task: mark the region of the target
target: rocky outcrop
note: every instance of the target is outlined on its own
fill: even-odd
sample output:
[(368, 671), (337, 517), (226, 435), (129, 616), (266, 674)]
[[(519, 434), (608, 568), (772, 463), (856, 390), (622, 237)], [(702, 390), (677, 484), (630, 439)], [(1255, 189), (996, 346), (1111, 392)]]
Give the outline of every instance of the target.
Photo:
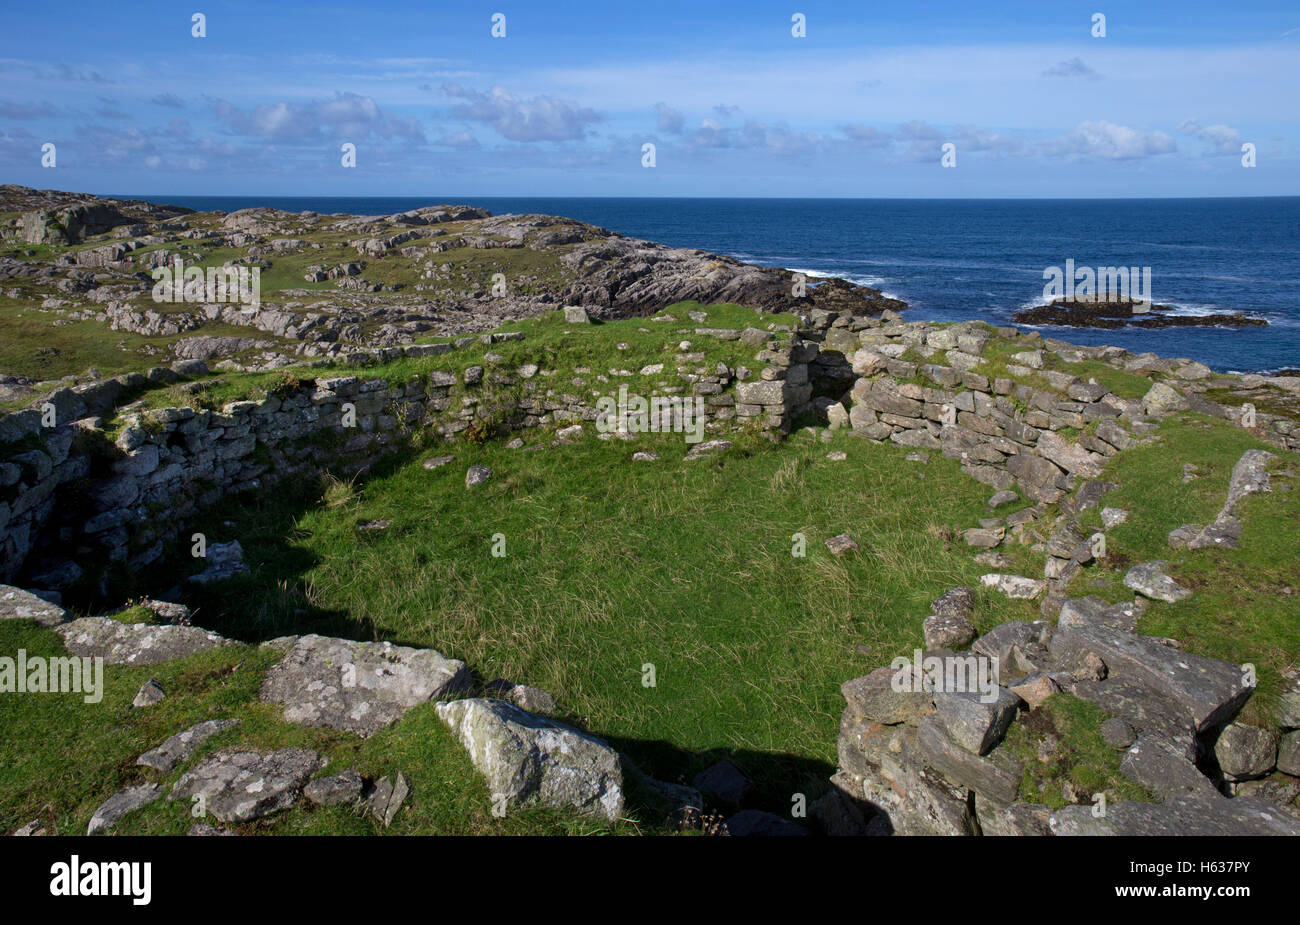
[(86, 617), (58, 625), (55, 629), (63, 638), (65, 647), (73, 654), (81, 657), (102, 658), (109, 665), (152, 665), (231, 644), (230, 640), (198, 627), (169, 625), (129, 624), (106, 617)]

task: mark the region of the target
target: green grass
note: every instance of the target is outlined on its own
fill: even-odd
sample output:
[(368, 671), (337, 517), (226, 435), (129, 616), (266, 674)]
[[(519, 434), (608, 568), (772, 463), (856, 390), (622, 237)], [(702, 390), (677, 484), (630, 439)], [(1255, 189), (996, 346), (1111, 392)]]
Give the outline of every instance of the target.
[[(1161, 425), (1158, 441), (1123, 452), (1109, 466), (1105, 477), (1123, 486), (1105, 497), (1104, 505), (1131, 509), (1129, 520), (1107, 532), (1110, 556), (1075, 585), (1076, 593), (1096, 593), (1111, 600), (1131, 599), (1133, 594), (1121, 586), (1123, 575), (1131, 566), (1157, 558), (1169, 561), (1171, 575), (1195, 592), (1192, 598), (1175, 604), (1153, 602), (1139, 625), (1139, 632), (1179, 639), (1189, 651), (1259, 668), (1260, 688), (1247, 706), (1245, 717), (1264, 721), (1279, 688), (1281, 672), (1295, 665), (1300, 648), (1300, 567), (1295, 556), (1294, 539), (1300, 532), (1300, 506), (1295, 477), (1283, 473), (1295, 470), (1295, 457), (1266, 445), (1245, 430), (1213, 418), (1188, 413)], [(1273, 469), (1273, 492), (1247, 497), (1238, 511), (1246, 527), (1238, 549), (1172, 550), (1167, 543), (1168, 532), (1186, 523), (1205, 525), (1212, 521), (1225, 501), (1231, 469), (1248, 448), (1267, 448), (1283, 457)], [(1182, 483), (1184, 463), (1197, 465), (1199, 478)], [(1096, 523), (1097, 511), (1090, 511), (1086, 523)]]
[(1108, 803), (1123, 800), (1152, 801), (1152, 794), (1120, 773), (1121, 753), (1108, 745), (1101, 738), (1099, 727), (1108, 714), (1091, 704), (1065, 693), (1059, 693), (1052, 696), (1011, 727), (1002, 746), (1022, 761), (1024, 768), (1018, 801), (1045, 804), (1055, 810), (1077, 801), (1068, 797), (1066, 790), (1072, 788), (1088, 802), (1096, 794), (1105, 793)]

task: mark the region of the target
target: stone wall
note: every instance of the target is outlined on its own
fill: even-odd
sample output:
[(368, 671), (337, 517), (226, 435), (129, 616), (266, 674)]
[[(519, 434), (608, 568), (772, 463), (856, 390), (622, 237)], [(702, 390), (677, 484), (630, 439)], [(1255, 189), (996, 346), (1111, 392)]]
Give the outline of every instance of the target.
[[(133, 570), (151, 564), (163, 556), (164, 540), (181, 536), (185, 523), (229, 493), (264, 489), (283, 479), (310, 476), (327, 469), (358, 472), (420, 440), (455, 440), (473, 427), (496, 433), (596, 421), (596, 401), (577, 387), (551, 388), (535, 364), (508, 371), (497, 366), (471, 366), (462, 373), (435, 371), (401, 384), (367, 376), (365, 366), (402, 357), (420, 357), (455, 350), (455, 343), (387, 348), (345, 356), (358, 374), (310, 380), (278, 389), (259, 401), (233, 401), (216, 410), (182, 406), (135, 411), (129, 401), (145, 389), (173, 383), (204, 368), (196, 361), (62, 389), (39, 400), (26, 410), (0, 418), (0, 513), (0, 582), (24, 575), (28, 586), (56, 591), (81, 579), (81, 563), (121, 563)], [(718, 369), (684, 366), (676, 374), (685, 384), (645, 390), (645, 397), (700, 395), (708, 433), (744, 423), (734, 415), (733, 372), (720, 363)], [(106, 433), (101, 416), (118, 407), (118, 425)], [(351, 427), (343, 425), (346, 404), (356, 411)], [(616, 394), (619, 383), (606, 380), (604, 391)], [(43, 426), (44, 414), (52, 408), (53, 426)], [(684, 355), (687, 364), (703, 355)]]

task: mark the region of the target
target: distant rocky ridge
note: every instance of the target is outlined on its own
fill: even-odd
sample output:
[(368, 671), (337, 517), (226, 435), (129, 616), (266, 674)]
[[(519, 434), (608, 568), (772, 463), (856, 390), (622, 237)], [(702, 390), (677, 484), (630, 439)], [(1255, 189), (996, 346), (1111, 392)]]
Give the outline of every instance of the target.
[[(158, 338), (196, 332), (175, 347), (179, 355), (208, 360), (242, 354), (245, 367), (275, 367), (302, 357), (332, 356), (357, 346), (396, 346), (428, 334), (455, 335), (490, 330), (504, 320), (531, 317), (566, 304), (583, 305), (595, 320), (647, 315), (675, 302), (741, 303), (772, 312), (824, 309), (871, 317), (907, 306), (875, 290), (838, 279), (806, 281), (800, 289), (790, 271), (748, 265), (732, 258), (630, 238), (570, 219), (540, 215), (496, 215), (468, 206), (432, 206), (386, 216), (327, 215), (262, 208), (213, 213), (13, 186), (0, 187), (0, 212), (19, 213), (0, 230), (10, 256), (0, 256), (0, 282), (12, 282), (0, 296), (38, 304), (54, 324), (83, 320), (101, 321), (111, 329)], [(188, 266), (207, 266), (207, 256), (216, 248), (242, 251), (224, 264), (290, 272), (307, 284), (329, 283), (328, 288), (287, 287), (265, 292), (257, 306), (210, 302), (160, 304), (152, 299), (153, 271), (180, 259)], [(250, 340), (204, 335), (201, 329), (214, 323), (248, 329)], [(52, 247), (49, 256), (31, 246)]]

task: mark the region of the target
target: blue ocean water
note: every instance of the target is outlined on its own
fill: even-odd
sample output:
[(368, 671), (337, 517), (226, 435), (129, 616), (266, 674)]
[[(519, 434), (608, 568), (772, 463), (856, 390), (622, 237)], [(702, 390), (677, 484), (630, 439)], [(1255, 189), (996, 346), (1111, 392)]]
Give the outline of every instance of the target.
[(1267, 319), (1269, 327), (1098, 330), (1045, 327), (1042, 333), (1084, 344), (1109, 344), (1196, 359), (1220, 371), (1263, 371), (1300, 365), (1300, 198), (1101, 200), (961, 200), (512, 198), (429, 196), (382, 198), (133, 196), (203, 210), (264, 206), (327, 213), (386, 214), (444, 202), (481, 206), (495, 213), (542, 213), (571, 217), (634, 237), (729, 255), (757, 264), (831, 275), (879, 288), (909, 303), (908, 318), (942, 320), (978, 319), (1006, 325), (1015, 309), (1042, 301), (1045, 269), (1074, 259), (1076, 266), (1151, 267), (1153, 300), (1188, 313), (1243, 312)]

